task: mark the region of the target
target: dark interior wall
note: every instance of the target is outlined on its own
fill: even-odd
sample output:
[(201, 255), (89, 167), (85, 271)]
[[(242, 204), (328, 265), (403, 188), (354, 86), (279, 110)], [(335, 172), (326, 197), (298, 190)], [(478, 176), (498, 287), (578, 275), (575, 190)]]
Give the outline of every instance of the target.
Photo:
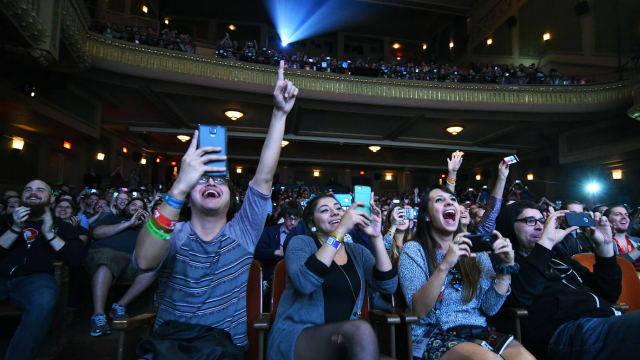
[[(592, 0), (590, 3), (595, 22), (595, 52), (599, 54), (617, 54), (618, 50), (617, 34), (617, 26), (620, 25), (620, 32), (622, 53), (627, 54), (632, 52), (633, 46), (640, 46), (640, 1), (634, 0)], [(616, 15), (616, 3), (619, 4), (619, 11)]]
[[(8, 137), (0, 137), (0, 159), (2, 159), (2, 167), (4, 171), (0, 172), (0, 182), (12, 187), (22, 188), (29, 181), (38, 177), (38, 170), (40, 146), (38, 143), (25, 143), (24, 148), (20, 151), (12, 149), (12, 139)], [(19, 171), (8, 171), (11, 169), (19, 169)]]
[[(513, 56), (512, 30), (506, 22), (504, 22), (482, 41), (473, 48), (472, 52), (476, 55), (505, 56)], [(487, 45), (487, 39), (492, 39), (492, 45)]]
[[(574, 8), (577, 2), (571, 1), (539, 0), (529, 0), (519, 10), (519, 14), (520, 56), (527, 57), (539, 56), (547, 52), (582, 53), (582, 31), (580, 19)], [(542, 35), (548, 32), (551, 34), (551, 40), (545, 42)]]

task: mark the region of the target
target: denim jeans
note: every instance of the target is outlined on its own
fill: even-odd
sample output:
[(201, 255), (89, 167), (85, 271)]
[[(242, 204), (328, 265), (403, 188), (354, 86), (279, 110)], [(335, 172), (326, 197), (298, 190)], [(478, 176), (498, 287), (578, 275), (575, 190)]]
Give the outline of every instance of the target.
[(31, 360), (36, 358), (46, 338), (54, 317), (59, 294), (59, 289), (53, 275), (41, 273), (13, 278), (0, 278), (0, 303), (8, 302), (12, 305), (24, 311), (21, 321), (11, 341), (5, 359), (18, 360), (27, 359)]
[(638, 358), (638, 351), (635, 345), (638, 337), (637, 332), (640, 322), (640, 311), (617, 316), (613, 316), (606, 318), (585, 318), (569, 322), (561, 326), (554, 334), (548, 346), (547, 355), (547, 360), (575, 360), (626, 359)]

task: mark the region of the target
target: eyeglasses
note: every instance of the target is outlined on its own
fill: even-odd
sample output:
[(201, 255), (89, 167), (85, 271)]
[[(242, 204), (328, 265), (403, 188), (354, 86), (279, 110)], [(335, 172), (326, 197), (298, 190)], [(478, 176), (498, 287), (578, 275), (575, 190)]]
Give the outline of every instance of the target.
[(227, 180), (224, 178), (215, 176), (211, 176), (205, 175), (199, 181), (200, 184), (204, 184), (209, 182), (210, 179), (213, 179), (214, 184), (218, 185), (222, 185), (227, 184)]
[(536, 222), (538, 222), (543, 225), (545, 224), (546, 220), (545, 218), (535, 219), (537, 218), (531, 217), (526, 217), (526, 218), (514, 220), (517, 222), (525, 222), (527, 226), (535, 226), (536, 224)]
[(291, 216), (287, 218), (286, 217), (286, 221), (292, 221), (296, 222), (300, 220), (300, 218), (299, 217)]

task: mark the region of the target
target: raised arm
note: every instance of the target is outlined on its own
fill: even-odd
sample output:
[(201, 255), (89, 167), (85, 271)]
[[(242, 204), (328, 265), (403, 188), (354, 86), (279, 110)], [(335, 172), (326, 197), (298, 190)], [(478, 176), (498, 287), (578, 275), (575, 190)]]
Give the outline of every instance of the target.
[(504, 189), (509, 172), (509, 165), (503, 160), (499, 165), (499, 175), (496, 183), (488, 203), (487, 209), (478, 223), (477, 227), (479, 233), (489, 233), (495, 229), (495, 221), (500, 211), (503, 199), (502, 198)]
[(278, 72), (278, 78), (274, 93), (274, 108), (268, 133), (262, 151), (259, 163), (252, 184), (256, 190), (266, 194), (270, 192), (274, 175), (282, 146), (282, 142), (284, 133), (286, 116), (291, 111), (298, 93), (298, 89), (289, 81), (284, 79), (284, 61), (280, 61), (280, 66)]
[(459, 151), (455, 151), (452, 155), (451, 159), (447, 159), (448, 166), (448, 170), (447, 187), (455, 193), (455, 181), (457, 177), (457, 173), (462, 163), (463, 158), (462, 157), (462, 153)]

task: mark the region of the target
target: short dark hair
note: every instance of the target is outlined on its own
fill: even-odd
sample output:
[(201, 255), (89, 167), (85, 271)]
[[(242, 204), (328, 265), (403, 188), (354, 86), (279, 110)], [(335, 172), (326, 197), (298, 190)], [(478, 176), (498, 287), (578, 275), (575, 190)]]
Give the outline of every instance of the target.
[(603, 206), (607, 206), (608, 208), (608, 205), (604, 204), (598, 204), (594, 206), (591, 211), (595, 213), (596, 211), (597, 213), (598, 208), (599, 208)]
[(71, 205), (73, 214), (71, 215), (73, 216), (77, 215), (77, 206), (73, 200), (70, 201), (66, 199), (57, 199), (55, 203), (54, 210), (55, 210), (60, 203), (65, 202), (69, 203)]
[(615, 205), (610, 207), (606, 210), (604, 211), (602, 215), (606, 217), (607, 217), (612, 213), (612, 209), (618, 207), (624, 208), (628, 213), (629, 211), (629, 210), (626, 205), (622, 204), (623, 205)]
[(522, 200), (524, 201), (518, 201), (516, 206), (515, 217), (516, 218), (521, 214), (523, 213), (525, 209), (533, 209), (538, 210), (542, 212), (542, 211), (539, 205), (534, 203), (530, 201)]
[(571, 205), (579, 205), (584, 207), (584, 206), (581, 202), (574, 200), (566, 200), (565, 202), (564, 200), (562, 207), (561, 205), (561, 210), (568, 210), (568, 206)]
[[(227, 212), (226, 217), (227, 222), (232, 220), (235, 215), (237, 211), (237, 205), (238, 203), (235, 196), (236, 190), (235, 184), (227, 178), (224, 178), (229, 189), (229, 199), (230, 197), (229, 207)], [(188, 221), (191, 219), (191, 207), (189, 206), (191, 198), (190, 193), (179, 213), (179, 222)]]
[(280, 213), (285, 219), (290, 216), (294, 216), (298, 218), (301, 218), (303, 213), (303, 209), (300, 203), (296, 201), (291, 201), (291, 200), (283, 203), (280, 207)]
[(148, 207), (145, 201), (139, 198), (132, 198), (132, 199), (128, 201), (126, 205), (120, 212), (119, 216), (122, 217), (126, 217), (127, 213), (126, 212), (131, 203), (135, 201), (139, 201), (142, 202), (143, 209), (148, 212)]

